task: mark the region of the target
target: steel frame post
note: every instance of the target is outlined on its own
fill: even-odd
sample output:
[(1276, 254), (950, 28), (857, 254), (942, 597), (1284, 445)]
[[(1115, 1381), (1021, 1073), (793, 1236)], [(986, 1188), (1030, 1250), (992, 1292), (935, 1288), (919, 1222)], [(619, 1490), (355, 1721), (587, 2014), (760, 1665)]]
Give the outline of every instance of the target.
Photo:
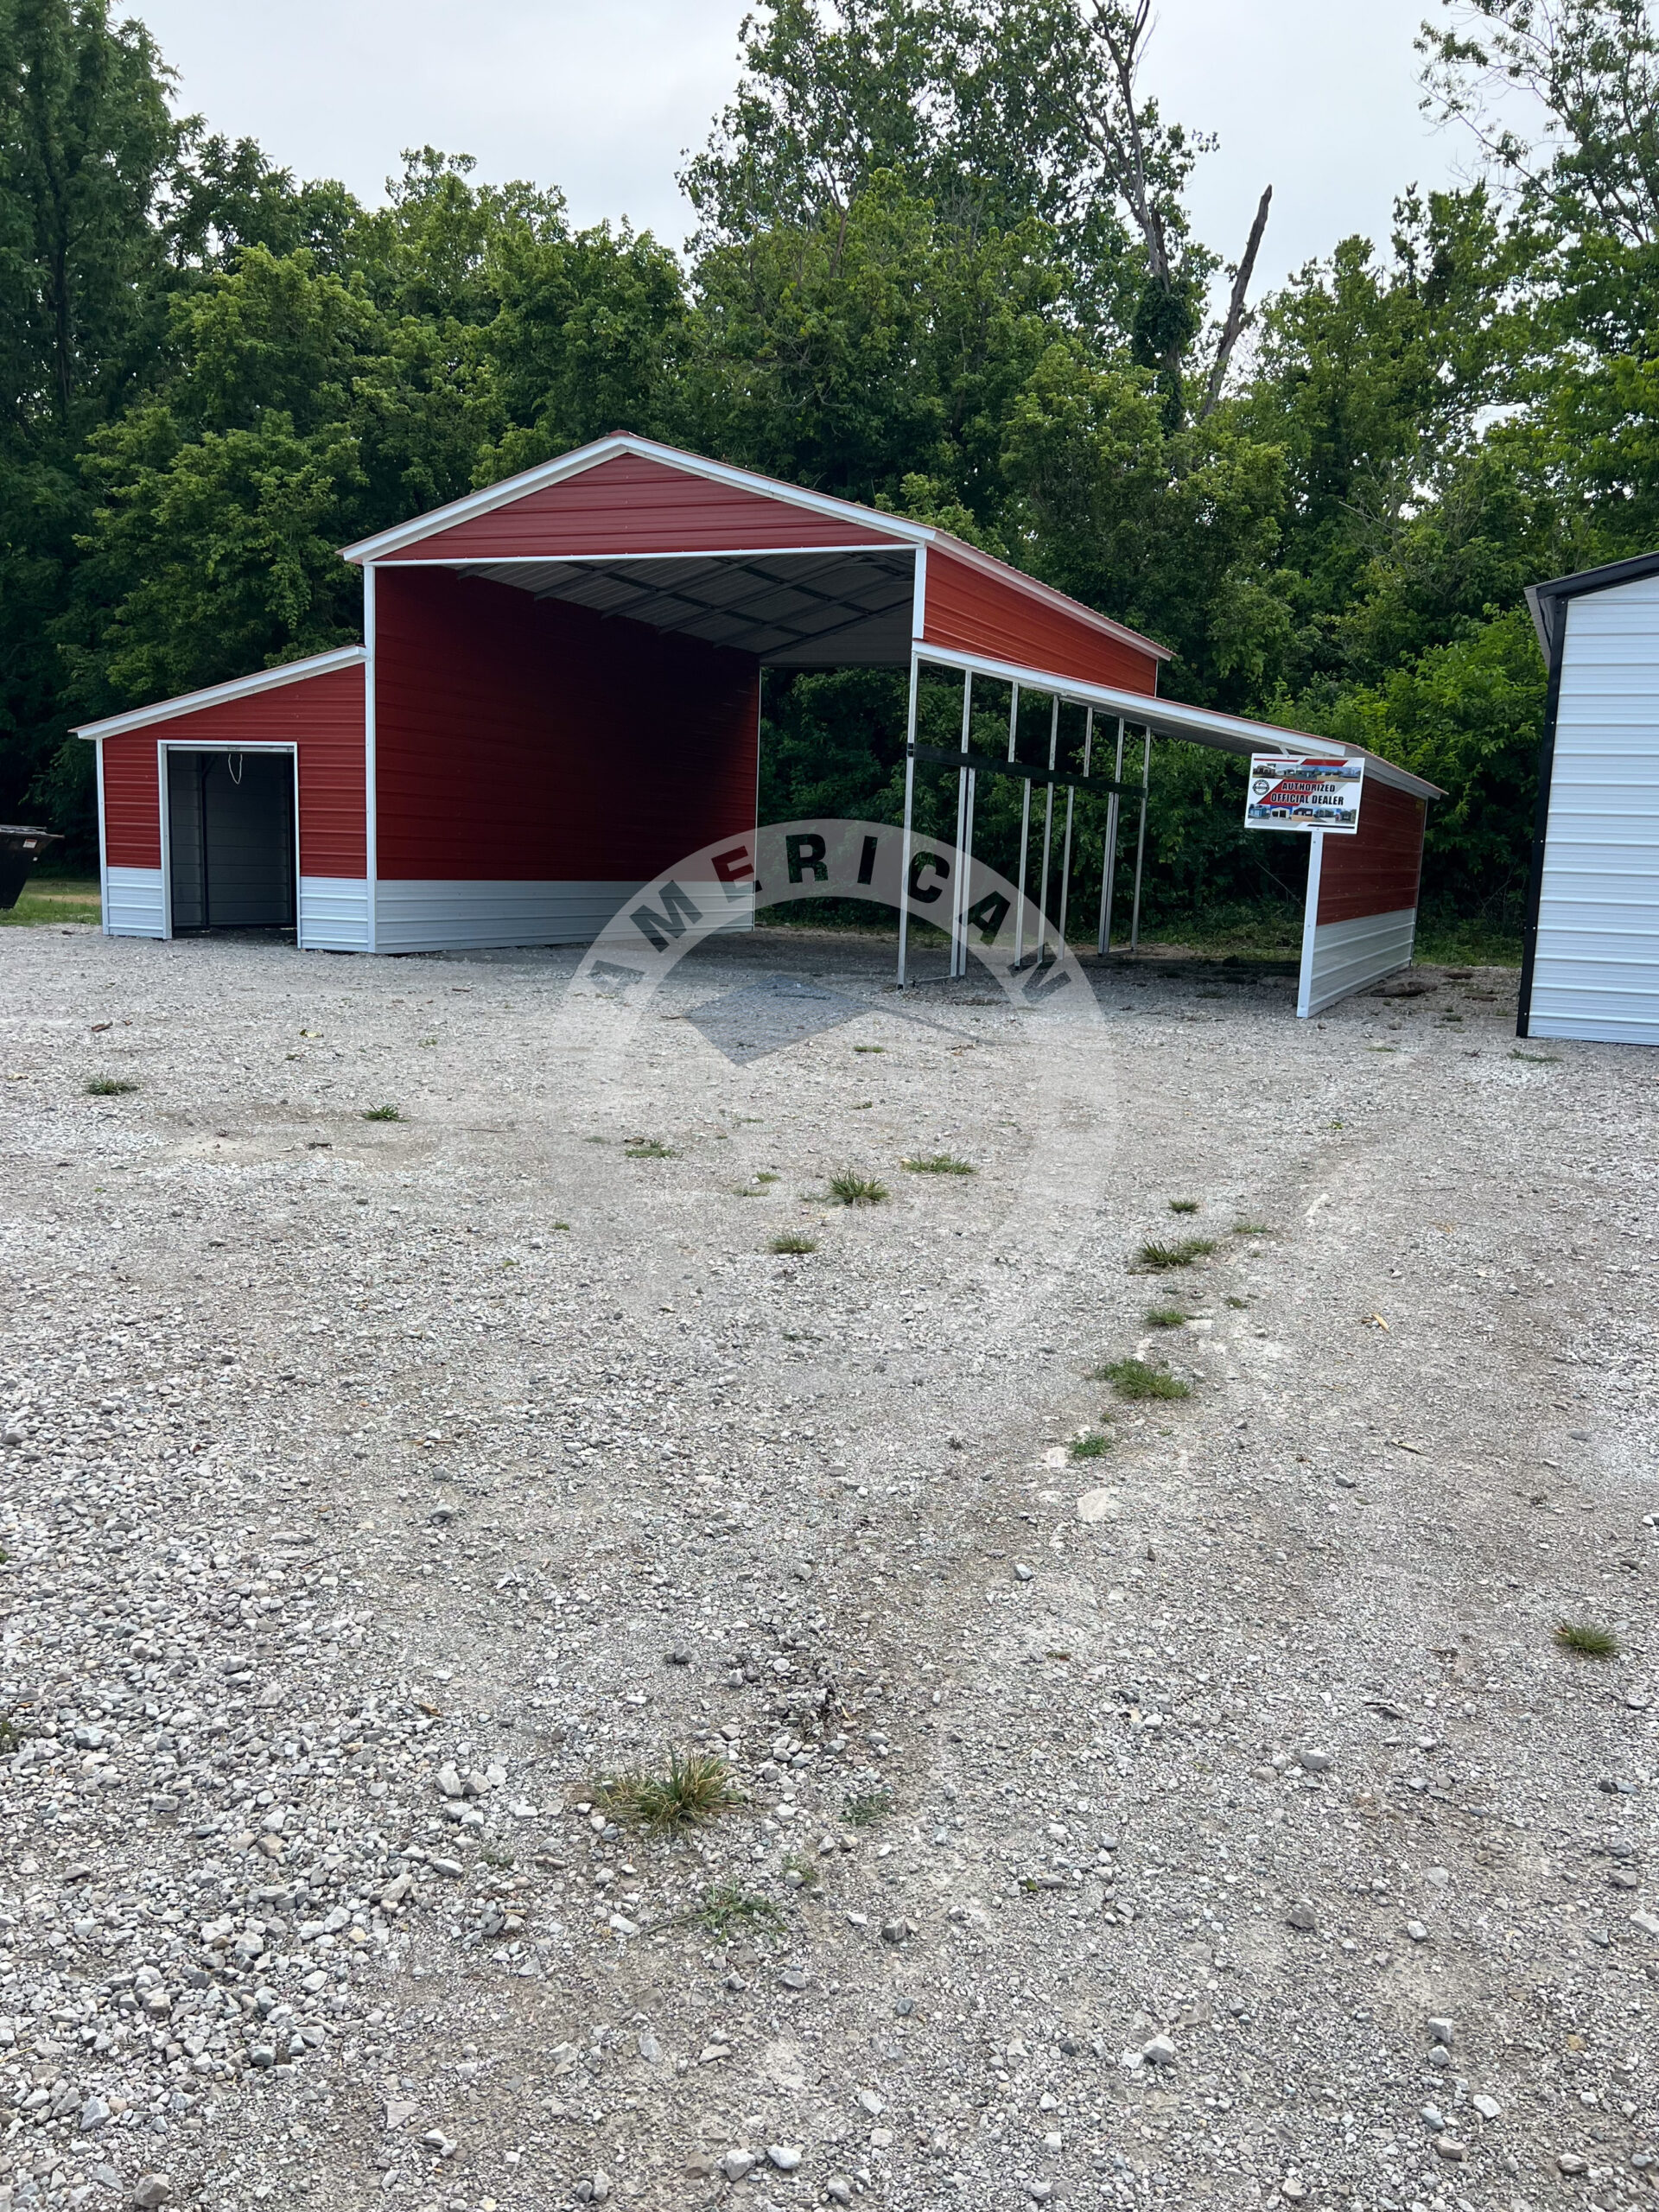
[[(949, 973), (953, 978), (966, 973), (966, 911), (969, 901), (968, 887), (971, 869), (972, 822), (975, 791), (974, 772), (965, 767), (958, 770), (957, 818), (952, 890), (952, 924)], [(964, 755), (970, 750), (972, 670), (963, 673), (961, 749)]]
[(1141, 791), (1132, 918), (1131, 953), (1138, 951), (1138, 948), (1152, 736), (1151, 728), (1147, 728), (1144, 733), (1143, 776)]
[[(1028, 779), (1022, 785), (1022, 813), (1015, 919), (1014, 965), (1016, 971), (1023, 963), (1024, 913), (1027, 864), (1030, 786)], [(1020, 685), (1016, 682), (1012, 684), (1007, 760), (1012, 764), (1015, 762)]]
[[(1071, 850), (1075, 788), (1068, 785), (1060, 887), (1058, 931), (1058, 944), (1061, 956), (1065, 957), (1069, 904), (1069, 876)], [(1090, 708), (1086, 715), (1083, 774), (1086, 778), (1090, 772), (1094, 709)]]
[[(1120, 815), (1120, 794), (1115, 790), (1109, 798), (1107, 823), (1103, 856), (1103, 880), (1097, 947), (1098, 954), (1103, 957), (1109, 952)], [(1125, 725), (1122, 717), (1118, 718), (1114, 781), (1122, 783), (1125, 743)]]
[[(1042, 963), (1047, 950), (1047, 900), (1053, 809), (1053, 785), (1052, 782), (1046, 786), (1045, 825), (1043, 840), (1039, 916), (1039, 966)], [(1052, 702), (1048, 766), (1052, 773), (1056, 768), (1060, 697), (1056, 692)]]
[(907, 986), (908, 909), (912, 855), (915, 764), (914, 754), (918, 722), (919, 663), (913, 654), (910, 669), (904, 810), (901, 849), (897, 979), (899, 988)]

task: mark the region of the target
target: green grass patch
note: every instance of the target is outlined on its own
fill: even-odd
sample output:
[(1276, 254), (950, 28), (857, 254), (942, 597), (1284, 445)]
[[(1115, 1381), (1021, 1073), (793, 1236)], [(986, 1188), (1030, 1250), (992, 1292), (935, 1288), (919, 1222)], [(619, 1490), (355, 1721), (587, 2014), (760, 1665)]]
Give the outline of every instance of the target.
[(674, 1148), (655, 1139), (637, 1139), (627, 1141), (625, 1146), (625, 1157), (635, 1160), (671, 1159), (677, 1156)]
[(856, 1054), (880, 1054), (885, 1052), (885, 1048), (878, 1045), (855, 1045), (853, 1050)]
[(739, 1932), (776, 1934), (787, 1929), (786, 1916), (774, 1903), (760, 1894), (745, 1891), (734, 1882), (715, 1885), (705, 1892), (694, 1915), (696, 1923), (718, 1939), (724, 1940)]
[(1160, 1329), (1175, 1329), (1185, 1325), (1190, 1317), (1182, 1310), (1170, 1306), (1150, 1308), (1143, 1317), (1147, 1326)]
[(783, 1255), (795, 1255), (809, 1254), (818, 1249), (817, 1239), (801, 1232), (787, 1231), (776, 1236), (770, 1241), (769, 1250), (774, 1254)]
[(1620, 1656), (1621, 1646), (1617, 1637), (1610, 1630), (1592, 1624), (1563, 1621), (1557, 1624), (1553, 1631), (1553, 1637), (1558, 1648), (1580, 1656), (1601, 1660), (1610, 1660)]
[(363, 1110), (361, 1116), (365, 1122), (399, 1122), (403, 1118), (400, 1109), (395, 1104), (384, 1104)]
[(855, 1827), (864, 1828), (874, 1827), (893, 1812), (894, 1807), (892, 1791), (884, 1786), (847, 1798), (842, 1806), (842, 1818)]
[(861, 1176), (851, 1171), (842, 1171), (828, 1179), (829, 1195), (836, 1202), (845, 1206), (872, 1205), (885, 1202), (890, 1195), (887, 1187), (877, 1179)]
[(1109, 1382), (1120, 1397), (1131, 1402), (1184, 1399), (1191, 1395), (1191, 1386), (1166, 1371), (1135, 1357), (1128, 1357), (1097, 1369), (1091, 1379)]
[(1243, 1221), (1233, 1224), (1232, 1234), (1241, 1236), (1264, 1236), (1274, 1234), (1271, 1225), (1255, 1222)]
[(90, 1077), (84, 1086), (86, 1096), (105, 1097), (128, 1095), (137, 1092), (140, 1087), (136, 1080), (104, 1076)]
[(1113, 1447), (1113, 1440), (1109, 1434), (1096, 1432), (1071, 1441), (1069, 1446), (1070, 1456), (1075, 1459), (1089, 1459), (1105, 1456)]
[(1522, 960), (1522, 936), (1518, 918), (1510, 925), (1497, 925), (1478, 917), (1434, 918), (1420, 916), (1414, 944), (1414, 964), (1518, 968)]
[(666, 1773), (633, 1772), (606, 1777), (596, 1786), (595, 1799), (619, 1821), (656, 1833), (676, 1834), (706, 1824), (742, 1802), (728, 1764), (715, 1754), (671, 1752)]
[(978, 1171), (973, 1165), (952, 1154), (943, 1153), (902, 1160), (901, 1166), (911, 1173), (957, 1176), (971, 1176)]
[(1190, 1198), (1171, 1198), (1168, 1202), (1169, 1211), (1177, 1215), (1190, 1215), (1197, 1213), (1200, 1209), (1200, 1201)]
[(1517, 1049), (1512, 1049), (1510, 1055), (1511, 1059), (1528, 1065), (1541, 1066), (1558, 1066), (1563, 1064), (1558, 1056), (1531, 1053)]
[(0, 912), (0, 926), (22, 927), (74, 924), (99, 925), (103, 916), (98, 880), (37, 876), (28, 880), (14, 907)]
[(1152, 1241), (1142, 1244), (1138, 1255), (1141, 1266), (1149, 1270), (1164, 1271), (1186, 1268), (1213, 1253), (1216, 1248), (1212, 1239), (1188, 1238), (1173, 1243)]

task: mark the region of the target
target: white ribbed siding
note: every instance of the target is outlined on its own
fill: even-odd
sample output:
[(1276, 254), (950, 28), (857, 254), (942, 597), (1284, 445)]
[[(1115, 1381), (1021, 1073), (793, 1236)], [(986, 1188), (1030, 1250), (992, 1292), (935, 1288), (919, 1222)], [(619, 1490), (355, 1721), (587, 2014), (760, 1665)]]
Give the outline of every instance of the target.
[(1659, 1044), (1659, 577), (1650, 577), (1567, 600), (1566, 621), (1529, 1030), (1533, 1037)]
[(109, 936), (132, 936), (165, 938), (168, 934), (167, 905), (163, 871), (160, 868), (140, 868), (108, 866), (105, 868), (104, 931)]

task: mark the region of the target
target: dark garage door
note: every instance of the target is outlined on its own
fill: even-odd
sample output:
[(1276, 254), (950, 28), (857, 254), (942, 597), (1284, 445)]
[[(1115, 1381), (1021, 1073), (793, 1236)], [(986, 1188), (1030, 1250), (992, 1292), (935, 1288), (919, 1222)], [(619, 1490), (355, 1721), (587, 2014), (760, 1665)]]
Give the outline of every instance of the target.
[(173, 926), (175, 931), (233, 927), (293, 928), (296, 906), (293, 761), (288, 753), (169, 751), (168, 755)]

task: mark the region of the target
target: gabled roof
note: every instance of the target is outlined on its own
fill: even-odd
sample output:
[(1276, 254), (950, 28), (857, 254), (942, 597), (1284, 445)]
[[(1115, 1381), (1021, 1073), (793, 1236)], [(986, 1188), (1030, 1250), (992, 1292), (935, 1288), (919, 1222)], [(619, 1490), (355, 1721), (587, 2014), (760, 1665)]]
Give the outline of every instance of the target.
[(213, 708), (312, 677), (339, 671), (367, 662), (367, 651), (363, 645), (353, 645), (283, 664), (256, 673), (75, 728), (70, 734), (91, 741), (118, 735), (195, 711)]
[[(916, 555), (935, 546), (1002, 586), (1161, 662), (1173, 658), (1168, 649), (944, 531), (631, 435), (616, 433), (341, 550), (343, 559), (366, 565), (426, 556), (448, 566), (492, 559), (637, 559), (702, 556), (712, 561), (830, 550), (850, 554), (890, 547)], [(637, 486), (638, 476), (614, 475), (618, 495), (612, 505), (607, 493), (584, 518), (580, 548), (556, 542), (549, 509), (550, 542), (542, 544), (535, 524), (515, 534), (512, 546), (485, 545), (471, 526), (597, 470), (611, 472), (624, 461), (707, 485), (726, 495), (716, 532), (702, 531), (687, 507), (683, 543), (670, 542), (659, 518), (647, 543), (639, 536), (626, 496)], [(760, 524), (755, 543), (744, 543), (741, 519), (746, 501)], [(779, 524), (791, 513), (799, 519), (798, 537)]]
[(1552, 665), (1564, 631), (1561, 606), (1566, 601), (1659, 575), (1659, 551), (1606, 564), (1528, 587), (1525, 595), (1544, 657)]

